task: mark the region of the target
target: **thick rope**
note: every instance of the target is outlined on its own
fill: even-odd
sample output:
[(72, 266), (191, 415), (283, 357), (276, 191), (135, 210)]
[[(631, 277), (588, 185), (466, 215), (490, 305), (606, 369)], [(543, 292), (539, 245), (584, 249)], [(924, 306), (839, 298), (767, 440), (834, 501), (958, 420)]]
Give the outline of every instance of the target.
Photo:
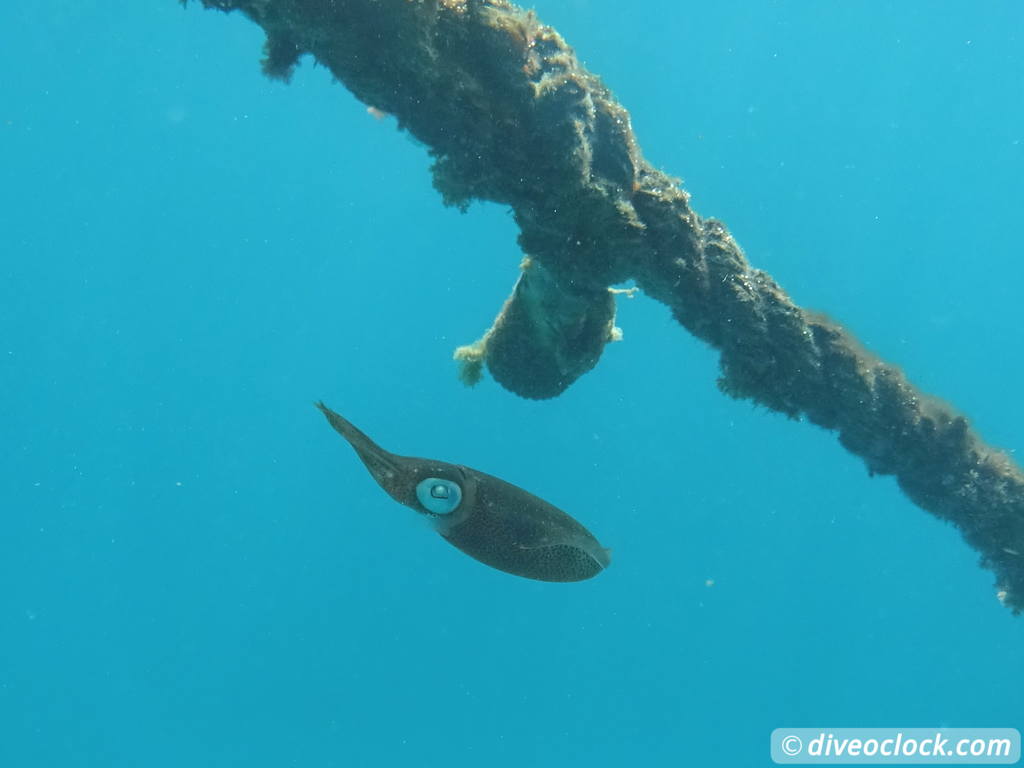
[(559, 34), (505, 0), (202, 0), (207, 7), (242, 11), (267, 31), (265, 72), (286, 79), (301, 55), (309, 53), (366, 104), (395, 115), (400, 126), (428, 146), (434, 160), (434, 183), (448, 204), (464, 207), (475, 198), (510, 205), (521, 229), (520, 244), (528, 258), (516, 290), (485, 339), (462, 351), (471, 379), (483, 360), (502, 384), (527, 397), (553, 397), (594, 364), (614, 332), (608, 287), (632, 279), (647, 294), (668, 305), (681, 325), (721, 351), (721, 391), (838, 432), (841, 445), (864, 459), (871, 474), (893, 474), (906, 494), (920, 507), (955, 525), (996, 575), (997, 596), (1017, 614), (1024, 606), (1024, 474), (1003, 453), (984, 444), (962, 415), (911, 386), (902, 371), (865, 351), (847, 331), (825, 318), (798, 308), (766, 272), (752, 269), (723, 224), (694, 214), (678, 181), (651, 167), (640, 155), (627, 114), (598, 79), (582, 68)]

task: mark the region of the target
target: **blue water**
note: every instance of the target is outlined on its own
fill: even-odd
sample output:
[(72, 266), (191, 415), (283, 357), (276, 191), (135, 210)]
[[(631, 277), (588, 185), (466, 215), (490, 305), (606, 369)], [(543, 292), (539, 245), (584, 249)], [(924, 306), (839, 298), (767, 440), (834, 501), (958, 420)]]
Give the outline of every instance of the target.
[[(756, 766), (769, 764), (768, 733), (778, 726), (1020, 726), (1024, 720), (1024, 622), (997, 603), (993, 581), (955, 531), (908, 503), (890, 478), (874, 478), (828, 434), (717, 393), (715, 356), (646, 297), (618, 301), (625, 342), (610, 347), (598, 367), (555, 401), (524, 402), (488, 380), (469, 391), (457, 381), (450, 353), (485, 330), (513, 284), (520, 258), (512, 219), (497, 205), (445, 210), (430, 184), (426, 152), (305, 60), (290, 86), (260, 76), (261, 32), (246, 19), (160, 1), (56, 2), (9, 7), (0, 35), (4, 77), (0, 90), (0, 430), (0, 767), (291, 766)], [(756, 266), (770, 271), (800, 304), (830, 313), (924, 388), (962, 408), (991, 443), (1024, 453), (1021, 211), (1024, 206), (1024, 6), (1015, 1), (982, 3), (648, 2), (639, 17), (615, 0), (542, 1), (537, 7), (629, 108), (647, 158), (684, 180), (698, 212), (725, 220)], [(448, 546), (384, 494), (310, 403), (321, 397), (393, 451), (466, 463), (515, 482), (571, 511), (615, 551), (610, 570), (574, 586), (530, 582), (487, 569)]]

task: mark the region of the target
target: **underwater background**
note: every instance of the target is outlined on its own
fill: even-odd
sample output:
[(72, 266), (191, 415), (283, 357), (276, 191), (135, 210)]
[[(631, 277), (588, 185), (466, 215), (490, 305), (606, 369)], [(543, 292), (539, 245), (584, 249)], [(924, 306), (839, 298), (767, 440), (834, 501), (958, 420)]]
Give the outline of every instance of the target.
[[(305, 59), (288, 86), (261, 76), (262, 31), (247, 19), (172, 2), (55, 2), (11, 6), (0, 39), (6, 77), (0, 89), (0, 233), (0, 766), (277, 766), (770, 765), (768, 734), (777, 726), (1020, 726), (1024, 718), (1024, 622), (998, 603), (992, 578), (956, 531), (909, 503), (890, 478), (872, 477), (830, 434), (717, 392), (717, 357), (650, 298), (618, 299), (624, 342), (608, 346), (599, 365), (555, 401), (522, 401), (487, 378), (473, 390), (459, 384), (451, 350), (481, 335), (512, 288), (520, 259), (513, 219), (497, 205), (445, 210), (430, 182), (427, 152)], [(571, 0), (535, 6), (629, 109), (645, 156), (683, 179), (698, 213), (725, 221), (755, 266), (769, 271), (801, 306), (826, 311), (923, 388), (962, 409), (990, 443), (1024, 455), (1024, 262), (1021, 244), (1024, 166), (1024, 5), (1018, 2), (720, 2)], [(514, 578), (466, 558), (384, 494), (311, 404), (321, 398), (391, 450), (467, 464), (518, 484), (572, 513), (615, 552), (612, 567), (587, 583), (553, 585)]]

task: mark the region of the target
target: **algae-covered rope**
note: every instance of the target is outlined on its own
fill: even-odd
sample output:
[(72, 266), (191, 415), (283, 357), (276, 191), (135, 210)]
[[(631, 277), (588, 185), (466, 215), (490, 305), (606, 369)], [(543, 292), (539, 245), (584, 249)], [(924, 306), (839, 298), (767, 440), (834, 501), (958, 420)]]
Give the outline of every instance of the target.
[(598, 79), (583, 69), (560, 36), (534, 16), (503, 0), (201, 0), (207, 7), (244, 12), (266, 30), (265, 72), (286, 79), (301, 55), (311, 54), (362, 101), (397, 118), (400, 126), (426, 145), (434, 159), (434, 183), (448, 205), (465, 206), (475, 198), (510, 205), (521, 231), (519, 242), (527, 257), (517, 286), (486, 336), (458, 352), (466, 380), (478, 379), (483, 363), (505, 387), (526, 397), (554, 397), (597, 363), (604, 345), (615, 336), (612, 285), (632, 280), (648, 295), (668, 305), (681, 325), (721, 351), (721, 390), (838, 432), (841, 445), (864, 459), (871, 473), (894, 475), (905, 493), (922, 508), (954, 524), (996, 574), (998, 595), (1015, 613), (1024, 608), (1024, 474), (1005, 454), (984, 444), (962, 415), (917, 390), (899, 369), (872, 356), (842, 327), (796, 306), (766, 272), (752, 269), (723, 224), (694, 214), (678, 181), (653, 168), (640, 156), (627, 113)]

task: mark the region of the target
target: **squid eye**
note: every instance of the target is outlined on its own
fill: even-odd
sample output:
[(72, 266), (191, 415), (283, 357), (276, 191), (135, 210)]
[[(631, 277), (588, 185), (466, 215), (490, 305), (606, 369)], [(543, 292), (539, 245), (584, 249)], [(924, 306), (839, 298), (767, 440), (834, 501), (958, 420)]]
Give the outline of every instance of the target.
[(416, 486), (416, 495), (421, 505), (431, 513), (439, 515), (451, 514), (461, 503), (462, 492), (460, 486), (456, 483), (448, 480), (435, 478), (426, 478)]

